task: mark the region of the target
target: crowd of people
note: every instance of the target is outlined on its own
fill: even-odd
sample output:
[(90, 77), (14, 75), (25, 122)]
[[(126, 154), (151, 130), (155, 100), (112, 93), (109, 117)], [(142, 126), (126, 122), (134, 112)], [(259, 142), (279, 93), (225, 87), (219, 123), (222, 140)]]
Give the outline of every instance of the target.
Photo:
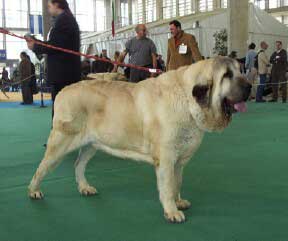
[[(161, 55), (157, 54), (157, 50), (155, 45), (152, 40), (147, 37), (147, 27), (143, 24), (137, 25), (135, 29), (136, 37), (128, 40), (122, 53), (116, 52), (113, 60), (122, 63), (128, 53), (129, 55), (129, 63), (139, 66), (150, 68), (159, 69), (163, 71), (176, 69), (182, 66), (188, 65), (203, 59), (199, 50), (198, 45), (193, 35), (186, 33), (181, 29), (181, 22), (174, 20), (169, 23), (170, 30), (172, 37), (168, 40), (167, 61), (166, 67)], [(245, 57), (241, 59), (237, 59), (237, 51), (232, 51), (228, 57), (238, 60), (240, 64), (242, 73), (246, 75), (248, 80), (254, 87), (252, 91), (250, 99), (254, 99), (258, 103), (267, 102), (263, 97), (272, 92), (272, 98), (269, 102), (277, 102), (278, 98), (279, 84), (283, 103), (287, 102), (287, 80), (286, 76), (287, 66), (287, 52), (283, 48), (281, 41), (276, 41), (275, 51), (270, 58), (267, 55), (268, 44), (263, 40), (260, 44), (258, 53), (256, 50), (256, 46), (253, 42), (249, 45), (247, 53)], [(118, 66), (108, 63), (97, 60), (92, 63), (92, 69), (90, 63), (87, 59), (81, 71), (85, 70), (85, 75), (92, 72), (93, 73), (115, 72), (118, 70)], [(130, 82), (136, 83), (149, 77), (155, 77), (155, 74), (135, 69), (126, 68), (124, 73)], [(103, 49), (100, 57), (110, 60), (107, 56), (107, 50)], [(121, 68), (120, 72), (124, 71)]]
[[(182, 66), (189, 65), (203, 59), (199, 50), (197, 42), (193, 35), (186, 33), (182, 30), (181, 24), (178, 20), (174, 20), (169, 23), (171, 37), (168, 41), (167, 58), (166, 65), (161, 54), (158, 53), (154, 41), (147, 37), (148, 30), (145, 24), (138, 24), (135, 28), (136, 36), (126, 42), (124, 52), (116, 51), (112, 60), (119, 63), (123, 63), (126, 56), (129, 55), (129, 63), (138, 66), (166, 71), (174, 70)], [(27, 42), (28, 48), (38, 55), (47, 54), (47, 78), (52, 88), (51, 88), (53, 103), (58, 93), (66, 86), (79, 81), (91, 73), (119, 72), (124, 74), (130, 82), (136, 83), (151, 77), (155, 77), (157, 73), (152, 73), (138, 69), (122, 67), (110, 62), (106, 49), (103, 49), (100, 55), (94, 55), (108, 61), (96, 60), (92, 62), (88, 58), (81, 62), (80, 57), (59, 51), (53, 50), (28, 40)], [(283, 49), (281, 40), (276, 42), (276, 50), (269, 59), (266, 52), (269, 46), (264, 40), (260, 45), (260, 49), (257, 53), (255, 43), (250, 44), (246, 57), (242, 59), (237, 59), (237, 52), (233, 50), (229, 56), (230, 57), (238, 60), (241, 66), (241, 71), (246, 74), (249, 81), (257, 87), (251, 95), (251, 99), (256, 99), (256, 102), (265, 102), (263, 97), (267, 92), (265, 89), (269, 78), (271, 83), (270, 89), (272, 93), (272, 97), (271, 102), (276, 102), (278, 98), (279, 82), (281, 86), (282, 100), (285, 104), (287, 100), (287, 85), (286, 81), (287, 59), (287, 52)], [(68, 4), (66, 0), (48, 0), (48, 10), (54, 20), (49, 36), (49, 40), (45, 43), (79, 52), (80, 48), (80, 34), (79, 27), (75, 18), (71, 12)], [(35, 74), (35, 68), (26, 52), (21, 52), (21, 61), (19, 67), (20, 79), (25, 80), (21, 84), (23, 99), (23, 104), (32, 104), (36, 85)], [(8, 79), (7, 74), (4, 69), (2, 75), (3, 80)], [(259, 84), (256, 84), (256, 80), (259, 75)]]
[[(123, 63), (126, 56), (129, 55), (129, 63), (134, 65), (148, 68), (157, 69), (164, 71), (174, 70), (182, 66), (189, 65), (203, 59), (200, 53), (195, 37), (192, 35), (184, 32), (181, 27), (181, 22), (174, 20), (169, 23), (170, 32), (172, 36), (168, 41), (167, 62), (166, 66), (162, 54), (158, 54), (156, 46), (151, 39), (147, 37), (147, 28), (145, 24), (138, 24), (135, 28), (136, 36), (126, 42), (124, 51), (121, 53), (118, 51), (115, 52), (113, 60), (116, 62)], [(155, 77), (156, 73), (151, 73), (142, 70), (126, 68), (124, 69), (116, 65), (98, 60), (93, 61), (91, 65), (90, 60), (84, 60), (82, 63), (82, 73), (85, 77), (90, 73), (118, 72), (124, 73), (130, 82), (136, 83), (151, 77)], [(107, 56), (107, 50), (103, 48), (100, 58), (110, 60)], [(94, 56), (99, 57), (99, 54)]]
[(283, 45), (281, 41), (275, 41), (275, 49), (273, 53), (270, 57), (267, 54), (267, 50), (269, 46), (264, 40), (260, 44), (258, 52), (255, 47), (257, 47), (255, 43), (251, 43), (248, 48), (246, 56), (242, 59), (237, 59), (237, 51), (232, 51), (229, 56), (230, 57), (238, 60), (241, 66), (241, 72), (246, 75), (248, 80), (254, 87), (252, 91), (250, 99), (254, 99), (258, 103), (262, 103), (267, 101), (263, 97), (267, 95), (272, 93), (272, 97), (268, 102), (277, 102), (279, 94), (279, 85), (281, 92), (282, 100), (283, 104), (287, 102), (287, 79), (286, 75), (288, 68), (287, 55), (287, 51), (283, 49)]

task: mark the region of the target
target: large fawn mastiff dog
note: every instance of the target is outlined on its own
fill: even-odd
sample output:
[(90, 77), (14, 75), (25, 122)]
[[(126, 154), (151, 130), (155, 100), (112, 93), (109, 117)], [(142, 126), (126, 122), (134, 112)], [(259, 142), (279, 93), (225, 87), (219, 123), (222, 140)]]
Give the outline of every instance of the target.
[(136, 84), (125, 82), (108, 80), (116, 77), (112, 74), (101, 75), (102, 80), (83, 81), (67, 87), (57, 95), (55, 106), (55, 116), (53, 122), (53, 128), (50, 134), (45, 155), (32, 180), (29, 187), (29, 196), (33, 199), (40, 199), (44, 197), (40, 189), (40, 184), (46, 174), (59, 164), (64, 155), (76, 149), (81, 148), (75, 166), (76, 179), (79, 191), (82, 195), (93, 195), (97, 193), (96, 189), (89, 184), (84, 175), (86, 165), (95, 154), (98, 149), (122, 158), (130, 158), (134, 160), (147, 162), (155, 166), (160, 199), (164, 209), (164, 215), (167, 220), (173, 222), (182, 222), (186, 220), (182, 210), (190, 208), (190, 202), (182, 198), (180, 194), (183, 167), (189, 161), (200, 145), (205, 131), (221, 131), (230, 123), (233, 113), (246, 111), (245, 101), (249, 98), (251, 86), (240, 73), (238, 63), (230, 58), (219, 57), (203, 61), (165, 73), (156, 78), (151, 78)]

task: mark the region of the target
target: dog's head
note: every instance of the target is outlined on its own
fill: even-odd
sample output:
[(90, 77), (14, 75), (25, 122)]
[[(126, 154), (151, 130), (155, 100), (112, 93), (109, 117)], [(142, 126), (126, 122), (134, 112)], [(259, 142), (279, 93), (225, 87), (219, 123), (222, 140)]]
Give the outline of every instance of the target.
[(245, 77), (241, 75), (238, 62), (232, 59), (225, 57), (216, 57), (218, 58), (211, 59), (197, 63), (188, 67), (184, 74), (184, 86), (186, 94), (188, 97), (188, 101), (189, 109), (199, 128), (206, 131), (222, 130), (228, 125), (232, 118), (232, 114), (238, 112), (246, 112), (246, 105), (245, 103), (249, 97), (251, 90), (251, 86), (247, 81)]

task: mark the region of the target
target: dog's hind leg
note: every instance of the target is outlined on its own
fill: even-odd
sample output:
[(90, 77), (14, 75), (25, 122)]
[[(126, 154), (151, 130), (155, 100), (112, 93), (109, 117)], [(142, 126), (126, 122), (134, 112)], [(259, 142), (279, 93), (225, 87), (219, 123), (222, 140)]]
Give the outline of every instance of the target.
[(78, 158), (75, 163), (75, 171), (76, 181), (78, 184), (78, 189), (80, 193), (81, 194), (87, 196), (93, 195), (97, 194), (97, 190), (92, 185), (91, 187), (85, 177), (85, 170), (88, 163), (90, 159), (94, 156), (96, 152), (96, 148), (91, 145), (88, 146), (82, 147), (79, 152), (79, 154)]
[(80, 135), (71, 135), (65, 134), (60, 131), (53, 129), (50, 135), (48, 140), (47, 147), (45, 155), (32, 179), (30, 184), (28, 188), (29, 196), (33, 199), (42, 199), (43, 195), (40, 189), (40, 185), (44, 177), (61, 162), (62, 158), (68, 153), (73, 151), (78, 148), (82, 145), (82, 139)]

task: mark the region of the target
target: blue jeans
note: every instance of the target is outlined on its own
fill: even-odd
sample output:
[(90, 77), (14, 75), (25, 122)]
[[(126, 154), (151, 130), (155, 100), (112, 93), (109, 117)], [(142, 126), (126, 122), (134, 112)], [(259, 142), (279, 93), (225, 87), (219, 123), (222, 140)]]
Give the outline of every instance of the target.
[(259, 75), (260, 79), (260, 84), (257, 89), (256, 100), (257, 101), (262, 101), (263, 94), (265, 86), (267, 75), (265, 74), (261, 74)]

